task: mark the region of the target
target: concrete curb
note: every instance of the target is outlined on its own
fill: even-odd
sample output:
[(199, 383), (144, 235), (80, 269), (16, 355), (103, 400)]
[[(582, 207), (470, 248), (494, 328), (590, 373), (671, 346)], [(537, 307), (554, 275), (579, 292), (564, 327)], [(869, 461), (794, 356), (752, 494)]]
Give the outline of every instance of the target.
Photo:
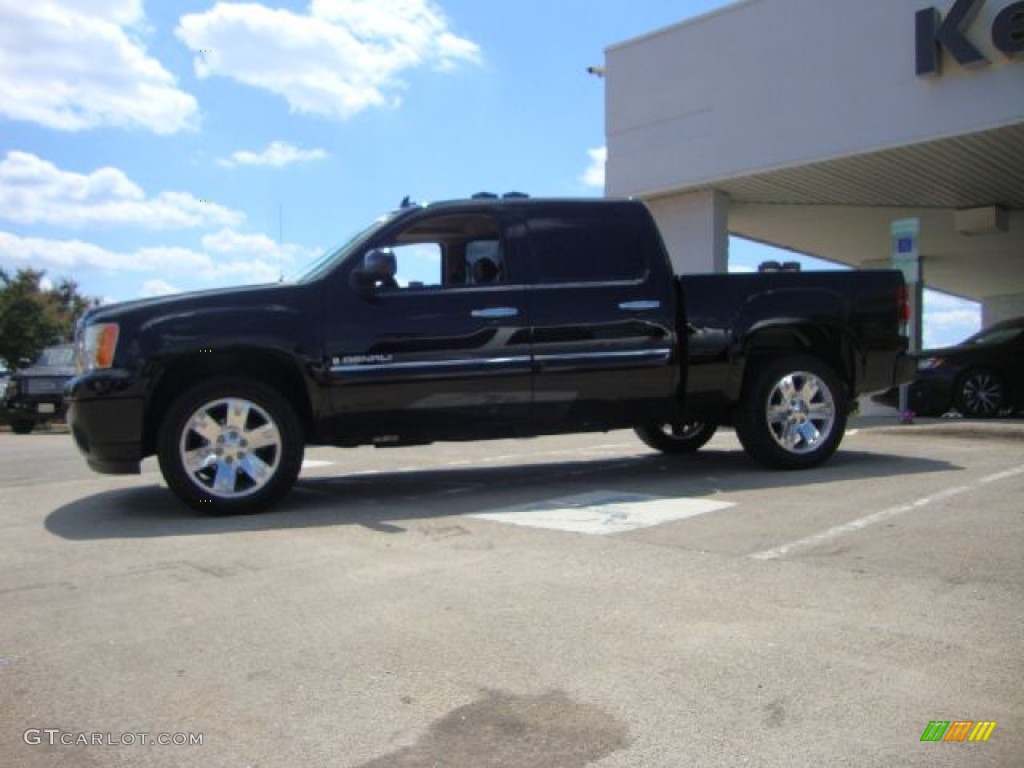
[(1016, 441), (1024, 441), (1024, 418), (982, 420), (959, 418), (916, 418), (912, 424), (901, 424), (895, 416), (868, 416), (851, 418), (847, 429), (866, 429), (878, 434), (891, 434), (903, 436), (946, 437), (965, 439), (990, 439)]

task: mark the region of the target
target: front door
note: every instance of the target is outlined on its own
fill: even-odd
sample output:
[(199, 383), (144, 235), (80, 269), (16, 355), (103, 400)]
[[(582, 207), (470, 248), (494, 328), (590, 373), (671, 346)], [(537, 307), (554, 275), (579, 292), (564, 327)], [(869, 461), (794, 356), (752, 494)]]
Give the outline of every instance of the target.
[(403, 218), (399, 225), (372, 242), (342, 274), (367, 262), (388, 265), (375, 285), (367, 286), (346, 277), (334, 281), (332, 290), (349, 293), (343, 297), (327, 295), (325, 310), (333, 412), (330, 430), (336, 440), (382, 444), (503, 434), (528, 421), (532, 396), (529, 328), (524, 285), (518, 280), (514, 248), (491, 213), (483, 212), (454, 214), (430, 213)]

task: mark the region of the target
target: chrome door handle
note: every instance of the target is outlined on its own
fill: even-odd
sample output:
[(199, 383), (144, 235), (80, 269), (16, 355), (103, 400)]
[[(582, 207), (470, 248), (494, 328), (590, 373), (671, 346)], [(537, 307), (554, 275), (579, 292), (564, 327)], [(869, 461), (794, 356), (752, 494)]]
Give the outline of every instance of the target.
[(652, 310), (660, 308), (661, 302), (657, 300), (640, 300), (636, 301), (623, 302), (618, 305), (620, 309), (628, 311), (641, 311)]
[(480, 309), (472, 310), (471, 315), (475, 318), (496, 319), (514, 317), (519, 313), (518, 309), (509, 307), (495, 307), (497, 308)]

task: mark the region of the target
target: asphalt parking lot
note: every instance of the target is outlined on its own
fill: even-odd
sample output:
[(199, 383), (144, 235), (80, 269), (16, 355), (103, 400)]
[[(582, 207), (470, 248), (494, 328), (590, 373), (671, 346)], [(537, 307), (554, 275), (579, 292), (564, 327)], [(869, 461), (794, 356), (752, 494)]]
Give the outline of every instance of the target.
[[(22, 437), (0, 432), (0, 765), (25, 766), (280, 766), (536, 768), (726, 766), (1019, 766), (1024, 752), (1024, 424), (932, 421), (909, 426), (871, 418), (854, 422), (839, 454), (825, 467), (802, 473), (768, 472), (746, 459), (731, 432), (721, 432), (700, 455), (679, 459), (654, 454), (629, 433), (383, 450), (310, 448), (300, 485), (279, 510), (260, 516), (202, 519), (175, 503), (150, 459), (139, 477), (103, 477), (89, 472), (62, 430)], [(921, 742), (930, 721), (996, 721), (987, 742)]]

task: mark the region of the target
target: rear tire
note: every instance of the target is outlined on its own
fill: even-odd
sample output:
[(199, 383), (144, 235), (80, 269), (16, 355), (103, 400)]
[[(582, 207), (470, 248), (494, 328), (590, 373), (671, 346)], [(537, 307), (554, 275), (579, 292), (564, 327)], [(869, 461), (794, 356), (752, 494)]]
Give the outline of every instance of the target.
[(633, 429), (640, 440), (653, 449), (669, 454), (687, 454), (695, 452), (705, 445), (717, 431), (717, 424), (693, 420), (689, 421), (661, 422), (639, 425)]
[(211, 514), (238, 514), (262, 511), (281, 499), (292, 487), (300, 471), (304, 450), (303, 433), (293, 408), (279, 392), (263, 383), (239, 378), (220, 378), (191, 388), (178, 397), (169, 408), (158, 435), (157, 452), (161, 471), (169, 487), (181, 501), (196, 510)]
[(749, 456), (769, 467), (783, 469), (801, 469), (816, 466), (830, 457), (838, 447), (844, 434), (848, 412), (848, 397), (844, 386), (832, 368), (817, 358), (805, 355), (794, 355), (775, 361), (766, 361), (752, 371), (736, 414), (735, 423), (737, 435)]

